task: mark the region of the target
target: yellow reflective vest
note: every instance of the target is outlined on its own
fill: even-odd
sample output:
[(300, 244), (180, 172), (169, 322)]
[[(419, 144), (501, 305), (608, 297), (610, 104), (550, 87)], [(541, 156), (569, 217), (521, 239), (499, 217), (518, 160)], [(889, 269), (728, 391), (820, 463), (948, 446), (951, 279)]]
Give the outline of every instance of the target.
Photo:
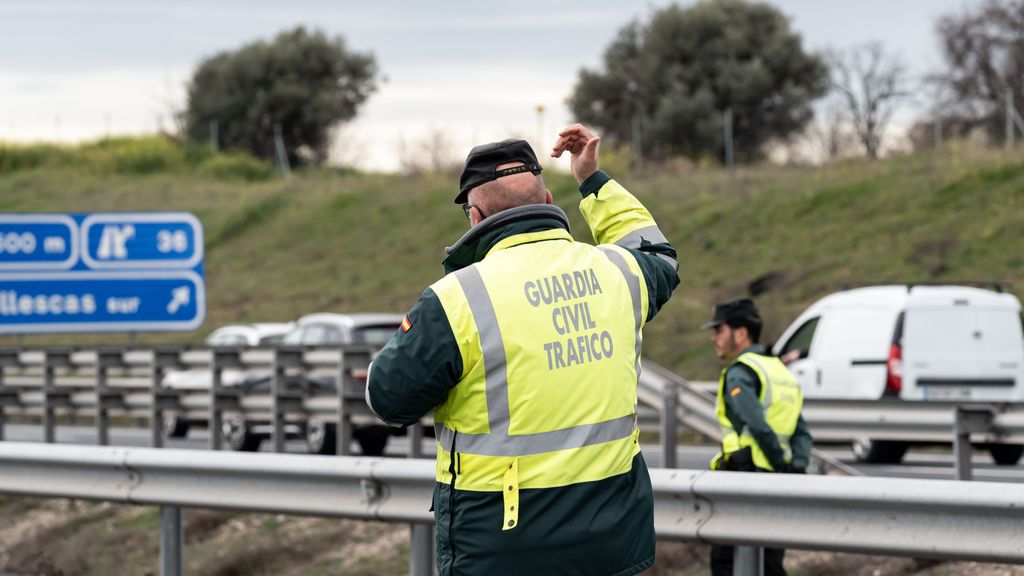
[(716, 415), (722, 434), (722, 452), (712, 462), (711, 469), (720, 469), (732, 453), (749, 447), (755, 467), (774, 472), (773, 467), (754, 437), (745, 426), (742, 430), (734, 429), (733, 424), (726, 414), (724, 397), (726, 372), (736, 363), (748, 366), (757, 376), (761, 384), (759, 398), (766, 422), (775, 434), (788, 462), (792, 459), (790, 440), (797, 426), (802, 407), (803, 397), (801, 388), (786, 366), (777, 358), (748, 351), (743, 353), (725, 368), (721, 373), (716, 404)]
[(648, 241), (665, 242), (648, 212), (627, 192), (612, 180), (597, 194), (584, 199), (581, 208), (598, 242), (615, 242), (596, 246), (575, 242), (567, 230), (558, 228), (508, 236), (493, 246), (482, 260), (448, 275), (431, 286), (445, 312), (461, 354), (463, 374), (435, 415), (438, 452), (436, 480), (460, 490), (504, 493), (505, 508), (504, 530), (517, 526), (519, 489), (551, 488), (604, 479), (631, 471), (632, 460), (639, 452), (636, 406), (642, 330), (648, 315), (648, 288), (639, 264), (628, 250)]

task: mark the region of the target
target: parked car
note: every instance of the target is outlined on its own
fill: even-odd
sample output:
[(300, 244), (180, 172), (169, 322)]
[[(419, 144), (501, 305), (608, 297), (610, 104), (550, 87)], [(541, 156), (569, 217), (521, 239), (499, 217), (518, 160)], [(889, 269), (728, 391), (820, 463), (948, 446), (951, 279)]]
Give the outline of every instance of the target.
[[(212, 347), (246, 347), (273, 346), (279, 344), (285, 336), (295, 328), (295, 322), (284, 323), (256, 323), (227, 325), (213, 331), (204, 341), (205, 345)], [(205, 369), (170, 371), (163, 378), (163, 386), (168, 389), (187, 390), (208, 390), (212, 382), (210, 371)], [(190, 420), (174, 414), (165, 414), (162, 425), (165, 436), (178, 438), (186, 436), (190, 428), (197, 425), (206, 426), (206, 420)], [(221, 373), (223, 386), (238, 386), (244, 378), (252, 376), (237, 370), (226, 370)]]
[[(981, 402), (988, 403), (1019, 402), (1024, 400), (1024, 328), (1019, 299), (1004, 292), (964, 286), (891, 285), (852, 289), (828, 295), (804, 311), (781, 336), (772, 350), (788, 363), (808, 399), (824, 399)], [(910, 443), (900, 441), (860, 439), (853, 446), (857, 459), (871, 462), (900, 462)], [(1013, 444), (994, 444), (986, 446), (998, 464), (1015, 464), (1024, 452), (1024, 446)]]
[[(349, 314), (317, 313), (301, 317), (296, 323), (296, 327), (283, 338), (282, 345), (309, 346), (321, 346), (366, 344), (377, 349), (386, 343), (400, 326), (404, 316), (399, 314), (361, 313)], [(225, 441), (231, 448), (244, 451), (256, 451), (264, 439), (270, 438), (272, 432), (270, 422), (245, 420), (239, 415), (225, 417), (223, 429)], [(303, 435), (310, 453), (333, 454), (337, 452), (335, 423), (311, 419), (296, 430), (285, 430), (289, 436), (295, 433)], [(353, 435), (365, 455), (382, 455), (390, 435), (405, 434), (404, 430), (383, 425), (370, 420), (353, 426)], [(286, 390), (310, 394), (336, 393), (338, 388), (337, 375), (333, 374), (325, 376), (306, 376), (286, 378), (283, 384)], [(271, 381), (269, 377), (247, 379), (240, 384), (246, 393), (266, 393), (270, 391)], [(365, 386), (365, 370), (352, 375)], [(356, 401), (363, 402), (360, 393)]]

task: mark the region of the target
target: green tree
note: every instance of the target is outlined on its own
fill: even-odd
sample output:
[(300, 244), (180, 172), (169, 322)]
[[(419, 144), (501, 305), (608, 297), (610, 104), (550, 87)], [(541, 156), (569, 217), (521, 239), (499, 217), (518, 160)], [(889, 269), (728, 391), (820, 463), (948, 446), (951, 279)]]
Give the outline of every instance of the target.
[(706, 0), (686, 9), (673, 5), (654, 13), (648, 24), (634, 22), (623, 28), (604, 54), (604, 71), (582, 70), (568, 105), (579, 120), (599, 127), (614, 142), (631, 144), (648, 157), (658, 158), (673, 155), (722, 157), (724, 142), (723, 122), (726, 110), (732, 109), (736, 159), (750, 162), (763, 156), (766, 143), (796, 136), (813, 116), (811, 102), (827, 92), (828, 69), (822, 58), (803, 51), (801, 37), (791, 30), (787, 17), (770, 5), (739, 0)]
[(258, 41), (235, 50), (218, 54), (202, 62), (190, 80), (185, 121), (188, 137), (198, 141), (207, 141), (211, 136), (211, 126), (215, 126), (219, 147), (245, 149), (260, 158), (275, 158), (275, 126), (280, 126), (287, 154), (292, 164), (307, 161), (322, 163), (327, 159), (331, 129), (354, 117), (358, 108), (376, 89), (377, 66), (373, 55), (349, 51), (341, 37), (329, 38), (322, 32), (299, 27), (279, 34), (272, 42)]

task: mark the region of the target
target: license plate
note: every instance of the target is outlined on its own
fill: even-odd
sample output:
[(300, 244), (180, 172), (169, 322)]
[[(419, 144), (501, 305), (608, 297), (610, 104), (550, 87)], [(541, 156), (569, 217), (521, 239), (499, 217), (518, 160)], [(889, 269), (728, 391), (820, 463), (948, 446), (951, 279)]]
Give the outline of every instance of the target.
[(972, 395), (972, 389), (967, 387), (947, 386), (930, 386), (922, 388), (923, 398), (926, 400), (970, 400)]

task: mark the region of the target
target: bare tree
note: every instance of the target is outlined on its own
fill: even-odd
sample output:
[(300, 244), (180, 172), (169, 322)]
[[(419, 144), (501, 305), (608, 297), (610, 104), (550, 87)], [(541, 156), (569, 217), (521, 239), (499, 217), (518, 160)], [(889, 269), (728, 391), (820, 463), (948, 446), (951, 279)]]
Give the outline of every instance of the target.
[(403, 137), (397, 142), (399, 167), (403, 173), (416, 175), (425, 173), (448, 174), (458, 173), (460, 162), (454, 152), (454, 146), (451, 135), (442, 129), (434, 127), (420, 138), (414, 141), (410, 141)]
[(814, 121), (810, 125), (808, 137), (819, 159), (827, 161), (856, 154), (857, 138), (853, 131), (849, 115), (846, 111), (844, 103), (838, 99), (830, 98), (816, 110)]
[(873, 42), (844, 51), (831, 51), (827, 57), (831, 68), (830, 81), (832, 88), (844, 101), (855, 131), (868, 156), (873, 159), (879, 156), (886, 129), (895, 111), (911, 95), (911, 81), (906, 65), (897, 57), (886, 53), (882, 44), (878, 42)]
[(996, 138), (1004, 128), (1003, 123), (1007, 91), (1012, 93), (1019, 109), (1024, 103), (1024, 0), (987, 0), (983, 6), (973, 11), (947, 15), (938, 21), (937, 29), (947, 67), (947, 71), (934, 79), (947, 85), (955, 99), (955, 113), (964, 120), (972, 120), (978, 125), (984, 126), (991, 137)]

